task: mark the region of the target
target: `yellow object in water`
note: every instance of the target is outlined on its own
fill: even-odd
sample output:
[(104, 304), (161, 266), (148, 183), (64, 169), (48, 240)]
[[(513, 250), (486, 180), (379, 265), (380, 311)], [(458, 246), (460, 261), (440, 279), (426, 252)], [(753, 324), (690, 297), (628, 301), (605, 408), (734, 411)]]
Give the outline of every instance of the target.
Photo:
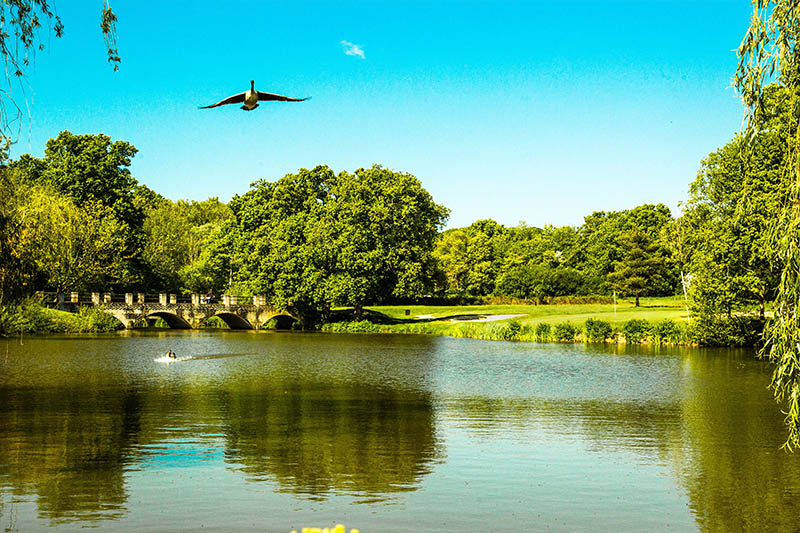
[[(346, 527), (342, 524), (338, 524), (332, 528), (302, 528), (301, 533), (346, 533)], [(359, 533), (361, 532), (357, 529), (354, 528), (350, 530), (350, 533)], [(289, 533), (297, 533), (297, 530), (293, 530)]]

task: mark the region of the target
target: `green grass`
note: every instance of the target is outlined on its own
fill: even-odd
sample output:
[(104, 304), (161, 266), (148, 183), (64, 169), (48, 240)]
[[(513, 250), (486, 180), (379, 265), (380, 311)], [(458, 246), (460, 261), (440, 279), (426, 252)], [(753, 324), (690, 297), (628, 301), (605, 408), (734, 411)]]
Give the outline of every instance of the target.
[[(423, 334), (492, 340), (507, 340), (549, 342), (628, 342), (622, 331), (628, 321), (635, 319), (647, 321), (646, 333), (630, 340), (636, 342), (681, 344), (692, 343), (687, 334), (685, 309), (681, 297), (641, 299), (639, 308), (631, 301), (618, 301), (616, 312), (613, 304), (518, 305), (432, 306), (372, 306), (365, 309), (362, 321), (355, 321), (352, 309), (339, 309), (334, 312), (331, 322), (322, 326), (321, 331), (359, 333), (400, 333)], [(469, 321), (492, 315), (520, 315), (515, 317), (496, 321), (476, 322)]]
[(0, 336), (14, 336), (24, 334), (70, 333), (105, 332), (113, 331), (123, 327), (114, 317), (95, 307), (81, 307), (77, 313), (69, 313), (47, 308), (34, 300), (27, 300), (17, 305), (0, 307)]
[[(366, 309), (383, 314), (393, 319), (409, 323), (416, 322), (418, 316), (432, 315), (434, 320), (425, 320), (432, 323), (445, 321), (449, 323), (453, 317), (470, 318), (478, 318), (483, 315), (523, 315), (515, 319), (523, 325), (531, 325), (542, 322), (552, 324), (567, 322), (582, 326), (588, 318), (599, 319), (609, 322), (614, 327), (621, 327), (626, 322), (632, 319), (645, 319), (651, 322), (666, 319), (684, 322), (687, 318), (683, 297), (660, 297), (658, 298), (640, 298), (640, 307), (635, 307), (633, 299), (618, 300), (615, 314), (613, 304), (530, 305), (486, 305), (462, 306), (371, 306)], [(406, 309), (410, 311), (409, 316), (405, 314)]]

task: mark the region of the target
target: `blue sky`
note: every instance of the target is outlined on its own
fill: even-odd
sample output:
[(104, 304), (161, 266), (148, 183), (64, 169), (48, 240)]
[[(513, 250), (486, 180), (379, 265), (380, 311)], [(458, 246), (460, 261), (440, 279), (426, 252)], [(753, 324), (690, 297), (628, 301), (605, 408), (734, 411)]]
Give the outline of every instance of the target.
[[(255, 179), (274, 180), (299, 168), (327, 164), (337, 171), (378, 164), (416, 175), (437, 201), (452, 209), (449, 227), (462, 226), (486, 217), (508, 225), (578, 224), (592, 211), (627, 209), (643, 203), (663, 202), (673, 209), (684, 199), (702, 158), (726, 142), (741, 127), (742, 107), (729, 83), (737, 62), (735, 52), (751, 15), (749, 0), (706, 1), (394, 2), (268, 2), (238, 4), (204, 0), (160, 2), (111, 0), (118, 18), (119, 73), (107, 65), (99, 23), (101, 0), (59, 1), (56, 7), (67, 29), (62, 39), (46, 38), (48, 49), (37, 54), (26, 84), (31, 121), (24, 121), (14, 156), (27, 152), (41, 157), (46, 140), (66, 129), (76, 133), (102, 133), (133, 143), (139, 150), (131, 169), (138, 180), (169, 198), (203, 199), (244, 193)], [(313, 99), (300, 103), (265, 103), (249, 114), (232, 105), (208, 110), (196, 109), (247, 89), (252, 78), (259, 90)], [(364, 56), (348, 54), (343, 41), (357, 45)]]

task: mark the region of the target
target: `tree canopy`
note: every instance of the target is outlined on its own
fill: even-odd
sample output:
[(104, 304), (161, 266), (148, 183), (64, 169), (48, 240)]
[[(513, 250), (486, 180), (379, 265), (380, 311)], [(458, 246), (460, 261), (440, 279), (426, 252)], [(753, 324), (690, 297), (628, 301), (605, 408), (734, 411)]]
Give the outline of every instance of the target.
[[(786, 139), (786, 148), (781, 167), (788, 183), (790, 200), (781, 206), (775, 214), (772, 243), (781, 273), (775, 304), (775, 313), (764, 329), (765, 346), (761, 353), (776, 364), (772, 384), (777, 400), (789, 402), (786, 420), (789, 430), (786, 446), (790, 449), (800, 444), (800, 360), (797, 348), (800, 344), (800, 126), (794, 118), (790, 124), (790, 134)], [(745, 152), (755, 151), (758, 143), (753, 141), (759, 130), (759, 116), (769, 103), (769, 83), (776, 82), (785, 87), (789, 97), (788, 108), (796, 112), (800, 101), (800, 13), (795, 0), (752, 0), (753, 14), (738, 51), (739, 62), (734, 79), (734, 84), (740, 95), (747, 111), (747, 125), (743, 134)], [(745, 162), (749, 164), (750, 158), (745, 155)]]
[(231, 242), (234, 252), (234, 279), (253, 294), (267, 294), (275, 305), (289, 308), (309, 321), (325, 315), (333, 305), (350, 305), (360, 311), (366, 301), (379, 302), (391, 297), (400, 298), (420, 295), (432, 289), (435, 269), (432, 253), (433, 244), (448, 214), (446, 209), (436, 204), (415, 177), (376, 166), (353, 173), (343, 172), (336, 174), (325, 165), (309, 170), (304, 169), (273, 182), (259, 181), (244, 195), (235, 197), (229, 202), (237, 223)]

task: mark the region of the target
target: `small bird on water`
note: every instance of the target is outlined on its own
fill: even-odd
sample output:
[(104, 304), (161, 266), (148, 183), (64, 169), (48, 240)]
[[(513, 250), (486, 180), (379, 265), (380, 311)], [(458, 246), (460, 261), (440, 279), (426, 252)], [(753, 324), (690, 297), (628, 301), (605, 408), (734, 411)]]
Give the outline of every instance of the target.
[(254, 89), (254, 81), (251, 79), (251, 88), (244, 92), (231, 96), (212, 105), (199, 107), (205, 109), (212, 108), (224, 105), (242, 103), (242, 110), (251, 111), (259, 106), (258, 101), (275, 101), (298, 102), (310, 99), (309, 97), (298, 99), (272, 93), (259, 92)]

